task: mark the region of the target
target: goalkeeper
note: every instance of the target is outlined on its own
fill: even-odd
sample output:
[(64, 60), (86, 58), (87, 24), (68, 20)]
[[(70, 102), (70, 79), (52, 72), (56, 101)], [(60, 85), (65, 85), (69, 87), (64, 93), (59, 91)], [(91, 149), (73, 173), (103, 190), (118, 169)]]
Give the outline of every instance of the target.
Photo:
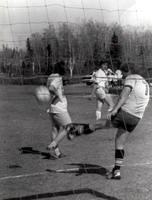
[(109, 128), (109, 124), (111, 124), (113, 128), (117, 128), (118, 129), (116, 134), (115, 141), (115, 164), (113, 170), (108, 174), (108, 178), (111, 179), (121, 179), (120, 169), (122, 165), (125, 153), (124, 148), (125, 142), (126, 142), (129, 135), (130, 135), (137, 125), (142, 118), (144, 114), (146, 107), (149, 101), (149, 86), (148, 84), (142, 76), (138, 75), (134, 70), (138, 68), (132, 63), (123, 63), (120, 69), (122, 72), (124, 80), (124, 85), (121, 93), (119, 97), (117, 102), (114, 107), (113, 110), (108, 113), (108, 119), (110, 123), (102, 124), (97, 123), (93, 124), (93, 123), (82, 125), (79, 131), (80, 132), (72, 133), (68, 132), (68, 138), (71, 139), (75, 136), (83, 134), (88, 134), (98, 129), (102, 129)]

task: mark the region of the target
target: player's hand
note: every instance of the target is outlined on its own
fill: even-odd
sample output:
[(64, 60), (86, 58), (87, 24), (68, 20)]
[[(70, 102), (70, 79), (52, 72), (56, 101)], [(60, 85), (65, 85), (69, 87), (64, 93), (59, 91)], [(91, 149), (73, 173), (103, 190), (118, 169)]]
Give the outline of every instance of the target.
[(107, 117), (108, 120), (111, 121), (111, 112), (108, 112)]
[(111, 121), (112, 116), (115, 116), (117, 114), (117, 110), (113, 109), (112, 111), (108, 112), (107, 117), (107, 119)]
[(92, 100), (92, 96), (91, 94), (88, 98), (88, 100)]
[(62, 102), (62, 99), (58, 97), (56, 97), (52, 100), (52, 104), (55, 105), (59, 102)]

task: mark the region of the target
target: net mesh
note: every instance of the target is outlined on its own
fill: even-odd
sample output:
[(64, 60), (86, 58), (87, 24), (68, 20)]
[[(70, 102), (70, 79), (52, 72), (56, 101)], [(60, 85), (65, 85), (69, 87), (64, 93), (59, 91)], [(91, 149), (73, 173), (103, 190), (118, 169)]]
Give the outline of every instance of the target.
[(86, 74), (89, 74), (95, 69), (98, 62), (105, 56), (111, 61), (111, 70), (116, 71), (122, 61), (131, 61), (136, 62), (138, 66), (146, 78), (151, 78), (151, 26), (150, 22), (142, 20), (140, 16), (146, 16), (142, 13), (149, 13), (150, 8), (148, 6), (141, 9), (140, 2), (132, 1), (131, 7), (129, 3), (123, 7), (121, 1), (115, 0), (113, 9), (100, 0), (96, 0), (95, 2), (82, 0), (74, 4), (69, 2), (58, 0), (57, 2), (44, 0), (37, 3), (36, 1), (31, 2), (27, 0), (21, 2), (8, 0), (6, 1), (2, 1), (0, 6), (2, 16), (0, 24), (2, 36), (0, 40), (1, 46), (1, 72), (9, 72), (9, 76), (33, 76), (39, 74), (43, 74), (50, 73), (51, 66), (55, 63), (64, 60), (67, 68), (70, 72), (70, 76), (74, 75), (70, 71), (79, 76)]
[[(71, 1), (67, 2), (66, 0), (50, 1), (45, 0), (41, 1), (14, 1), (9, 0), (0, 2), (1, 17), (0, 22), (1, 37), (0, 40), (1, 45), (0, 56), (0, 65), (1, 78), (0, 80), (2, 84), (46, 84), (46, 78), (54, 64), (62, 60), (65, 62), (68, 75), (73, 83), (80, 83), (82, 76), (93, 72), (96, 68), (99, 62), (106, 56), (110, 62), (110, 67), (114, 73), (123, 61), (134, 62), (136, 63), (140, 72), (150, 85), (152, 78), (151, 58), (152, 46), (152, 38), (151, 25), (147, 17), (142, 17), (146, 13), (151, 13), (152, 5), (141, 8), (141, 4), (134, 0), (132, 0), (132, 6), (128, 3), (124, 9), (121, 0), (112, 1), (113, 7), (107, 6), (105, 2), (100, 0), (88, 1), (83, 0), (77, 1)], [(101, 172), (101, 167), (97, 166), (84, 164), (84, 165), (78, 165), (78, 168), (74, 168), (62, 169), (62, 167), (52, 172), (61, 173), (74, 171), (76, 173), (92, 173), (92, 170)], [(105, 196), (92, 189), (73, 190), (60, 193), (48, 193), (48, 197), (54, 197), (63, 196), (69, 194), (76, 194), (87, 193), (97, 197), (110, 198), (109, 196)], [(84, 163), (88, 161), (88, 157), (90, 153), (86, 149)], [(83, 156), (80, 152), (74, 159)], [(37, 199), (43, 198), (37, 195)], [(106, 158), (104, 158), (105, 165), (106, 167)], [(100, 153), (96, 153), (97, 158)]]

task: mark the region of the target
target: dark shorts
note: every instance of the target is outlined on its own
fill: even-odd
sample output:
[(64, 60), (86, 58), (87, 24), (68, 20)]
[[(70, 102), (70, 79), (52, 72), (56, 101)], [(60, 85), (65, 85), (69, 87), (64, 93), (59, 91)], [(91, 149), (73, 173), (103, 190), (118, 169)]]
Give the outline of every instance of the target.
[(126, 130), (126, 131), (131, 132), (133, 131), (139, 122), (140, 120), (141, 119), (137, 117), (130, 114), (126, 112), (121, 109), (120, 109), (118, 113), (114, 116), (113, 116), (111, 120), (113, 127)]

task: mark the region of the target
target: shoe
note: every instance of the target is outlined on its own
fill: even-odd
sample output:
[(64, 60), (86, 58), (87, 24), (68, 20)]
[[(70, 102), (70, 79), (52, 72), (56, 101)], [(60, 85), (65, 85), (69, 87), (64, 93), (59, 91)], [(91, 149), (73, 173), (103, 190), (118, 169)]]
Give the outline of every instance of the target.
[(58, 156), (55, 151), (55, 147), (47, 147), (46, 150), (48, 150), (51, 157), (56, 158), (56, 159), (59, 158), (59, 154)]
[(83, 126), (81, 125), (76, 125), (70, 129), (67, 133), (67, 136), (68, 140), (72, 140), (73, 139), (77, 136), (81, 135), (83, 132)]
[(68, 132), (67, 135), (68, 140), (71, 140), (75, 138), (77, 136), (72, 132)]
[(119, 170), (112, 170), (112, 173), (111, 171), (108, 175), (107, 173), (107, 178), (110, 179), (120, 180), (121, 179), (121, 175)]
[(60, 153), (60, 156), (59, 154), (58, 158), (62, 158), (66, 157), (66, 155), (62, 153)]

